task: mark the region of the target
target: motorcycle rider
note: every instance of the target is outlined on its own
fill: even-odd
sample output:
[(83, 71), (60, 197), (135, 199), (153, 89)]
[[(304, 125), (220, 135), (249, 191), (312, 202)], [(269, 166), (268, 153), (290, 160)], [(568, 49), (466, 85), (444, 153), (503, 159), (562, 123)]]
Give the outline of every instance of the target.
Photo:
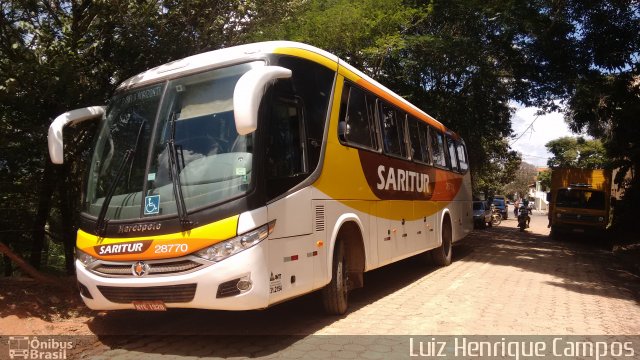
[(524, 198), (520, 204), (519, 212), (524, 216), (526, 216), (526, 227), (528, 228), (530, 224), (530, 218), (529, 214), (530, 212), (529, 207), (529, 203), (528, 199)]

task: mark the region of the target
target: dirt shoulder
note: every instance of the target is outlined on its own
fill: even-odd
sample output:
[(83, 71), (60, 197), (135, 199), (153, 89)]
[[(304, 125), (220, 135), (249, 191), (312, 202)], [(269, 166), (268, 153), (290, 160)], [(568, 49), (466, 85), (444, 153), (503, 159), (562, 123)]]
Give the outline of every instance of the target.
[(44, 285), (28, 278), (3, 278), (0, 282), (0, 335), (49, 335), (92, 334), (86, 324), (96, 313), (86, 308), (79, 296), (75, 284), (75, 277), (59, 278), (55, 285)]

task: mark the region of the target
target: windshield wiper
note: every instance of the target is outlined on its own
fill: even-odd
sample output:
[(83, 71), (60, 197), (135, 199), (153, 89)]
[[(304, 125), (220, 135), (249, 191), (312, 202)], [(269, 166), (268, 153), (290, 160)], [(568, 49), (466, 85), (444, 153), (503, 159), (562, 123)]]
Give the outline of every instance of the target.
[[(140, 125), (134, 147), (126, 150), (123, 157), (123, 160), (118, 169), (115, 177), (105, 196), (104, 200), (99, 213), (96, 226), (97, 232), (101, 236), (105, 234), (109, 220), (110, 219), (106, 219), (106, 213), (117, 186), (121, 179), (127, 164), (133, 159), (137, 150), (140, 141), (143, 128), (147, 120), (143, 120)], [(129, 170), (129, 174), (127, 182), (127, 189), (129, 186), (130, 178), (133, 165), (132, 161)]]
[(106, 231), (107, 226), (109, 219), (105, 219), (110, 202), (115, 192), (117, 186), (121, 179), (127, 164), (133, 157), (135, 153), (135, 148), (131, 148), (126, 150), (124, 155), (123, 160), (118, 169), (115, 177), (109, 188), (107, 193), (102, 204), (99, 215), (97, 221), (96, 228), (98, 235), (104, 235)]
[(168, 143), (169, 154), (168, 158), (171, 178), (172, 180), (174, 196), (176, 202), (176, 206), (179, 219), (181, 225), (184, 230), (190, 229), (194, 223), (189, 219), (183, 196), (178, 167), (179, 165), (179, 159), (175, 142), (175, 126), (177, 113), (173, 112), (170, 117), (170, 127)]

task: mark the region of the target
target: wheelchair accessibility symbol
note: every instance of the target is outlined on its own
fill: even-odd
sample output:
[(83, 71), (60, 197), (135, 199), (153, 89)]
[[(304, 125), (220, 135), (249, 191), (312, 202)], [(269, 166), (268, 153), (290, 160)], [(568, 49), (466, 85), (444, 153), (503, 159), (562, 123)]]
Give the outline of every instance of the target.
[(145, 199), (144, 215), (147, 215), (158, 214), (159, 212), (160, 195), (155, 195), (151, 196), (146, 196)]

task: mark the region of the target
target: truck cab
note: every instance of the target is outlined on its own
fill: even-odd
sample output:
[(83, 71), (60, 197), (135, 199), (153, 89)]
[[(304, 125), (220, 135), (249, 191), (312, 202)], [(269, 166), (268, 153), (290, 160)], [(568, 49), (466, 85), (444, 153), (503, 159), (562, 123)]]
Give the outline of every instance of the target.
[(605, 231), (609, 224), (610, 205), (611, 171), (599, 169), (566, 169), (552, 169), (552, 186), (550, 194), (549, 221), (551, 228), (551, 237), (557, 237), (559, 233), (587, 233), (592, 234)]

